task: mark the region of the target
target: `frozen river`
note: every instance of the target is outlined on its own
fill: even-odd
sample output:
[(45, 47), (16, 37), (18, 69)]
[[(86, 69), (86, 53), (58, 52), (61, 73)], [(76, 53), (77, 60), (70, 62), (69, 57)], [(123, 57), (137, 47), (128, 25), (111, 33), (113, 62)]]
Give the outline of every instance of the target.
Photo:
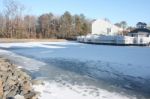
[[(84, 44), (73, 42), (29, 42), (27, 43), (0, 43), (0, 56), (5, 57), (9, 59), (16, 64), (26, 69), (31, 75), (35, 79), (41, 79), (46, 81), (50, 83), (49, 86), (54, 86), (45, 91), (43, 91), (54, 99), (70, 99), (70, 97), (74, 97), (80, 99), (150, 99), (150, 47), (139, 47), (117, 46), (112, 46), (96, 45)], [(70, 96), (66, 95), (70, 92)], [(66, 87), (69, 89), (64, 90)], [(59, 91), (63, 90), (65, 92)], [(55, 94), (59, 94), (59, 96)]]

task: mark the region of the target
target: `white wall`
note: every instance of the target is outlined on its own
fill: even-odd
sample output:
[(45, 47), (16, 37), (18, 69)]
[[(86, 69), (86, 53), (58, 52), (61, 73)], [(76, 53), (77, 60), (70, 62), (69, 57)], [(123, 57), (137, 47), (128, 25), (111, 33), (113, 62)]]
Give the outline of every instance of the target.
[[(122, 31), (122, 29), (116, 26), (105, 20), (99, 20), (101, 19), (94, 21), (92, 24), (92, 34), (97, 34), (110, 35), (115, 35)], [(112, 30), (108, 33), (108, 29)]]
[(147, 37), (148, 33), (144, 32), (139, 32), (137, 33), (128, 33), (128, 36), (139, 37)]

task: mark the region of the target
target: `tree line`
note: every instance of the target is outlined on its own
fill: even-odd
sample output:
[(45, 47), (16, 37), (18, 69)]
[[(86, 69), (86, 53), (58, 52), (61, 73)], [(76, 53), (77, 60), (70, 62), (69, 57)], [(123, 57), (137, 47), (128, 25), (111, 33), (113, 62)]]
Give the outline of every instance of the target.
[(66, 11), (63, 15), (57, 16), (52, 13), (45, 13), (39, 16), (29, 15), (24, 15), (23, 10), (24, 12), (24, 6), (18, 2), (14, 0), (5, 0), (4, 3), (4, 9), (1, 13), (0, 11), (0, 37), (3, 38), (52, 38), (71, 39), (75, 39), (76, 37), (77, 36), (82, 35), (86, 35), (87, 33), (91, 33), (91, 20), (86, 18), (83, 14), (77, 15), (72, 15), (70, 12)]

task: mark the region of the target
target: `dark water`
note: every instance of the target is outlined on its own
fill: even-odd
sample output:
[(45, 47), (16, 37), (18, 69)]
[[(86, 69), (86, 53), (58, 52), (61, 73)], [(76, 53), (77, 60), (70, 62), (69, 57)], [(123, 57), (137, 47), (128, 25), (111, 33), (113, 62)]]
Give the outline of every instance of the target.
[[(37, 60), (46, 63), (46, 65), (41, 67), (40, 67), (39, 71), (30, 72), (33, 78), (42, 77), (44, 77), (49, 80), (64, 80), (72, 84), (82, 84), (91, 85), (95, 86), (99, 88), (103, 88), (113, 92), (113, 91), (118, 92), (122, 92), (125, 94), (138, 97), (140, 99), (149, 99), (150, 97), (150, 79), (149, 77), (150, 75), (145, 77), (141, 76), (136, 76), (128, 74), (124, 74), (126, 73), (119, 70), (115, 68), (120, 67), (124, 68), (128, 67), (132, 67), (133, 64), (127, 64), (115, 62), (107, 61), (103, 61), (99, 56), (98, 51), (103, 50), (96, 46), (99, 46), (97, 45), (93, 46), (93, 45), (83, 45), (78, 44), (72, 45), (46, 44), (44, 45), (51, 46), (61, 46), (66, 48), (59, 49), (59, 48), (54, 49), (39, 47), (30, 47), (32, 48), (15, 46), (8, 48), (1, 48), (7, 50), (19, 55)], [(146, 48), (141, 50), (150, 50)], [(108, 46), (108, 47), (111, 51), (111, 47)], [(134, 71), (129, 68), (129, 71)], [(137, 50), (141, 49), (142, 48), (137, 48)], [(94, 51), (93, 54), (92, 53), (91, 55), (92, 51)], [(113, 48), (112, 46), (112, 50), (114, 50)], [(124, 48), (127, 49), (129, 48)]]

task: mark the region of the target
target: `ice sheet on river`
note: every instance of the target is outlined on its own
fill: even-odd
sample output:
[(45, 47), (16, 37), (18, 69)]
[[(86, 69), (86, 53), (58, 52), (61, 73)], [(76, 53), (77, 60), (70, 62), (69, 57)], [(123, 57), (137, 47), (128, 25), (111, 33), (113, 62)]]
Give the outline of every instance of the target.
[[(123, 87), (125, 88), (132, 89), (132, 87), (138, 88), (135, 90), (139, 90), (141, 86), (141, 88), (148, 87), (150, 80), (150, 74), (149, 70), (150, 66), (150, 48), (148, 47), (137, 47), (117, 46), (113, 46), (95, 45), (81, 44), (73, 42), (30, 42), (26, 43), (6, 43), (0, 44), (1, 52), (0, 50), (0, 55), (2, 56), (8, 57), (17, 63), (21, 65), (25, 65), (25, 68), (31, 71), (37, 70), (37, 71), (46, 72), (50, 71), (51, 72), (55, 72), (57, 71), (59, 76), (60, 71), (65, 74), (61, 74), (69, 77), (68, 78), (73, 76), (69, 76), (67, 75), (73, 75), (72, 72), (82, 75), (101, 80), (107, 80), (113, 82), (113, 84), (116, 84), (118, 79), (118, 85)], [(105, 98), (112, 99), (130, 99), (128, 98), (134, 99), (134, 96), (132, 97), (125, 96), (118, 93), (112, 92), (107, 91), (103, 89), (99, 89), (100, 91), (104, 90), (104, 92), (99, 92), (102, 94), (96, 98), (93, 98), (96, 96), (91, 96), (77, 95), (71, 90), (74, 86), (72, 86), (71, 89), (66, 90), (70, 90), (70, 94), (77, 98), (76, 96), (80, 97), (82, 99), (101, 99)], [(51, 90), (52, 92), (56, 94), (64, 94), (65, 97), (65, 93), (61, 92), (61, 91), (64, 87), (66, 88), (70, 88), (64, 86), (59, 88), (59, 84), (55, 83), (51, 83), (57, 91), (53, 92), (56, 90)], [(52, 67), (48, 67), (47, 70), (40, 69), (41, 68), (45, 66), (46, 68), (48, 63), (56, 67), (56, 68)], [(53, 98), (56, 99), (63, 99), (65, 98), (58, 97)], [(146, 92), (150, 92), (150, 90), (148, 89), (143, 89), (141, 90), (146, 90)], [(69, 98), (70, 97), (66, 95), (65, 99)], [(46, 75), (47, 78), (48, 74), (46, 74), (45, 73), (42, 77)], [(67, 91), (63, 91), (67, 93), (69, 92)], [(58, 91), (60, 93), (55, 93)], [(43, 88), (42, 86), (39, 88)], [(40, 70), (38, 71), (39, 68)], [(70, 72), (65, 72), (68, 71)], [(55, 75), (50, 75), (53, 76)], [(72, 79), (75, 80), (77, 79)], [(104, 96), (103, 98), (101, 97)]]

